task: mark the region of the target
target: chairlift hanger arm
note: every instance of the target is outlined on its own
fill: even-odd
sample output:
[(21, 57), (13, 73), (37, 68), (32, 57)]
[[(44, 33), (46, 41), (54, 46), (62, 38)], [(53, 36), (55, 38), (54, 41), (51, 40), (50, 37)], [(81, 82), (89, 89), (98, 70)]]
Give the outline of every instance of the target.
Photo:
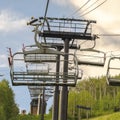
[(90, 21), (89, 23), (88, 21), (85, 29), (84, 34), (85, 35), (88, 29), (89, 24), (90, 26)]
[[(96, 40), (95, 39), (93, 40), (94, 42), (93, 46), (89, 48), (83, 49), (80, 48), (80, 51), (94, 51), (94, 49), (93, 49), (96, 45)], [(79, 46), (80, 46), (80, 45), (79, 44)]]
[[(111, 57), (108, 62), (107, 73), (107, 77), (109, 73), (109, 69), (116, 69), (112, 67), (110, 67), (110, 65), (111, 61), (117, 59), (119, 59), (120, 61), (120, 57)], [(115, 68), (118, 69), (120, 68)]]
[(23, 59), (18, 59), (20, 58), (15, 59), (13, 58), (17, 55), (18, 55), (22, 54), (23, 56), (23, 52), (17, 52), (13, 54), (12, 53), (11, 49), (9, 49), (10, 51), (10, 56), (8, 57), (8, 61), (10, 66), (13, 65), (13, 61), (16, 60), (25, 60)]
[(27, 22), (27, 25), (34, 25), (32, 24), (38, 21), (38, 19), (36, 18), (31, 18), (31, 21)]
[(17, 52), (13, 54), (13, 58), (17, 55), (24, 55), (24, 53), (22, 52)]
[(120, 79), (119, 78), (111, 77), (110, 73), (111, 72), (109, 71), (114, 69), (115, 70), (119, 70), (120, 68), (115, 68), (114, 66), (114, 68), (110, 66), (111, 62), (111, 61), (116, 59), (120, 60), (120, 57), (111, 57), (108, 62), (108, 64), (106, 76), (107, 84), (113, 86), (120, 86)]

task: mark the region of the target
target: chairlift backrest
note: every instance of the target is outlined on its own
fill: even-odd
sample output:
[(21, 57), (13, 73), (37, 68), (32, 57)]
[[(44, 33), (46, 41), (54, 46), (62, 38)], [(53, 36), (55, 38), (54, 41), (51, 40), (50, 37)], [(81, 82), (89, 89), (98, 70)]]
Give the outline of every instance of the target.
[(34, 46), (30, 47), (32, 46), (26, 46), (28, 47), (24, 47), (23, 50), (24, 55), (29, 54), (55, 54), (55, 55), (59, 54), (63, 54), (64, 53), (56, 50), (57, 49), (51, 48), (41, 48), (43, 49), (36, 47), (38, 46)]
[(107, 72), (106, 76), (107, 84), (113, 86), (120, 86), (120, 57), (111, 57), (108, 62)]
[(24, 56), (25, 63), (26, 62), (32, 62), (36, 63), (49, 62), (56, 62), (56, 55), (52, 55), (46, 54), (42, 55), (44, 54), (28, 54)]
[(96, 45), (96, 39), (95, 39), (91, 41), (87, 40), (88, 41), (81, 41), (79, 42), (80, 46), (79, 44), (80, 48), (80, 51), (90, 51), (94, 49)]
[(42, 74), (46, 75), (45, 74), (47, 75), (49, 72), (49, 65), (47, 64), (43, 64), (39, 63), (41, 64), (37, 64), (33, 63), (35, 64), (27, 64), (27, 70), (28, 74), (39, 74), (37, 75)]
[(78, 64), (81, 65), (87, 65), (100, 66), (104, 66), (106, 58), (106, 54), (104, 52), (93, 49), (85, 49), (87, 50), (82, 50), (77, 54), (76, 55), (78, 59)]
[(36, 63), (45, 62), (56, 62), (56, 58), (58, 54), (64, 54), (62, 52), (55, 50), (57, 49), (50, 48), (46, 48), (42, 49), (35, 47), (37, 46), (31, 47), (32, 46), (27, 46), (27, 47), (23, 49), (24, 57), (25, 62), (32, 62)]

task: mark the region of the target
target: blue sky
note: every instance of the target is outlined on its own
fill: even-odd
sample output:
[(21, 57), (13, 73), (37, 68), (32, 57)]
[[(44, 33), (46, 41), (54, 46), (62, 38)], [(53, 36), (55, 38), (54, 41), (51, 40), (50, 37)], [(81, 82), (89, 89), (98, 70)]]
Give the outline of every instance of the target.
[[(0, 79), (5, 78), (9, 80), (11, 83), (9, 76), (9, 69), (7, 60), (8, 54), (8, 49), (6, 48), (12, 48), (13, 53), (18, 51), (22, 49), (22, 44), (24, 43), (25, 45), (34, 44), (34, 40), (32, 30), (32, 28), (26, 25), (27, 21), (29, 21), (32, 16), (37, 17), (37, 18), (44, 15), (45, 8), (47, 0), (16, 0), (8, 1), (10, 0), (1, 0), (0, 3), (0, 56), (0, 73), (5, 75), (2, 77)], [(83, 4), (83, 0), (50, 0), (50, 2), (47, 16), (54, 17), (65, 17), (71, 15), (73, 15), (71, 17), (96, 20), (97, 22), (96, 26), (94, 28), (94, 32), (98, 34), (101, 33), (112, 33), (119, 34), (120, 32), (120, 23), (119, 6), (120, 2), (119, 0), (113, 1), (114, 0), (109, 0), (100, 7), (89, 14), (85, 15), (87, 16), (80, 17), (89, 6), (95, 2), (95, 0), (91, 0), (87, 5), (76, 14), (71, 14), (81, 6), (88, 0), (84, 0)], [(101, 37), (97, 42), (96, 48), (105, 51), (109, 55), (112, 53), (108, 51), (115, 51), (111, 54), (116, 54), (120, 53), (119, 43), (120, 45), (119, 37)], [(19, 104), (20, 109), (26, 109), (28, 112), (29, 110), (30, 97), (29, 94), (27, 87), (14, 87), (12, 86), (13, 89), (15, 93), (15, 97), (17, 104)], [(88, 76), (90, 75), (94, 75), (89, 66), (85, 67), (86, 68), (82, 67), (84, 70), (84, 74)], [(107, 69), (99, 68), (91, 68), (96, 70), (96, 74), (101, 73), (98, 71), (102, 70), (101, 74), (105, 74), (105, 70)], [(99, 0), (99, 4), (105, 0)], [(97, 6), (97, 4), (94, 5)]]

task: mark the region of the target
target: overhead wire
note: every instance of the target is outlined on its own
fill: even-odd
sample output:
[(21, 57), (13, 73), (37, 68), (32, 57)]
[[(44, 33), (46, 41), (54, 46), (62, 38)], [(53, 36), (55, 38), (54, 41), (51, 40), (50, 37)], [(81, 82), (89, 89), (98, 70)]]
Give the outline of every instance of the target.
[(81, 11), (84, 13), (85, 12), (94, 5), (101, 0), (97, 0), (94, 2), (89, 6), (85, 9), (83, 10), (85, 11)]
[[(69, 16), (75, 15), (77, 13), (82, 9), (84, 8), (82, 7), (84, 7), (92, 0), (87, 0), (80, 8), (75, 11), (70, 15)], [(81, 16), (84, 16), (88, 14), (96, 9), (102, 5), (106, 2), (108, 1), (106, 0), (103, 1), (103, 2), (98, 5), (94, 8), (87, 12), (82, 14)], [(120, 34), (98, 34), (98, 36), (120, 36)], [(49, 4), (49, 0), (47, 0), (46, 9), (45, 8), (44, 18), (46, 18)], [(90, 8), (98, 2), (100, 0), (96, 0), (95, 2), (88, 7), (82, 12), (84, 12)], [(80, 44), (83, 44), (88, 41), (85, 41)], [(114, 52), (113, 50), (112, 52)], [(119, 53), (118, 55), (120, 55)], [(110, 57), (109, 55), (108, 57)], [(44, 20), (44, 22), (45, 22), (45, 21)], [(43, 24), (44, 26), (44, 23)], [(110, 52), (111, 52), (111, 51), (110, 50)], [(108, 52), (107, 51), (107, 53), (108, 53)]]
[(44, 19), (46, 17), (48, 9), (49, 4), (49, 0), (47, 0), (46, 9), (45, 10)]
[(84, 3), (81, 7), (74, 11), (73, 13), (68, 16), (69, 17), (75, 15), (77, 13), (90, 2), (92, 0), (88, 0), (88, 1)]
[[(98, 5), (94, 8), (87, 12), (82, 14), (82, 15), (79, 16), (82, 17), (90, 13), (95, 10), (106, 2), (108, 1), (106, 0), (103, 1), (103, 2)], [(97, 0), (97, 1), (98, 1), (99, 0)]]
[[(44, 19), (42, 24), (41, 31), (43, 28), (45, 23), (48, 10), (49, 4), (49, 0), (47, 0), (45, 11), (44, 15)], [(46, 44), (46, 40), (44, 36), (44, 41)]]
[(115, 37), (120, 36), (120, 34), (96, 34), (99, 36), (117, 36)]

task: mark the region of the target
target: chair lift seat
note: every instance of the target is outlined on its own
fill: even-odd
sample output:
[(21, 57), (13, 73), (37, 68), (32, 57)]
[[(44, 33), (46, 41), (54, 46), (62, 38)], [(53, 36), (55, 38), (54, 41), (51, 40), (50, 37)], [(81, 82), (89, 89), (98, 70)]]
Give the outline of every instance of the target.
[(78, 60), (78, 64), (81, 65), (79, 64), (88, 65), (100, 66), (104, 66), (104, 62), (100, 62), (102, 63), (98, 62), (86, 61), (82, 61)]
[(120, 80), (113, 78), (108, 78), (109, 80), (108, 79), (108, 84), (112, 86), (120, 86)]

